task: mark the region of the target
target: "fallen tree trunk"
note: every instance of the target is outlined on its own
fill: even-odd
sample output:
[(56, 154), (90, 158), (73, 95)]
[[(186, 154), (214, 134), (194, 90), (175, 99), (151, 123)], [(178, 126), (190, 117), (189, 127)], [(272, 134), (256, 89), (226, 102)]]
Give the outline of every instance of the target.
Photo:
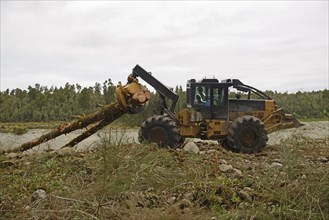
[[(13, 152), (24, 151), (32, 148), (35, 146), (64, 134), (66, 134), (78, 129), (84, 128), (93, 123), (100, 121), (102, 121), (101, 123), (95, 126), (91, 128), (92, 130), (89, 129), (65, 146), (72, 146), (76, 145), (72, 143), (76, 142), (77, 143), (81, 141), (105, 126), (112, 122), (126, 113), (126, 110), (119, 105), (118, 102), (116, 102), (109, 105), (104, 106), (96, 112), (82, 117), (78, 120), (70, 123), (59, 126), (58, 128), (50, 132), (45, 134), (38, 138), (31, 141), (25, 143), (9, 152)], [(90, 135), (86, 135), (89, 133), (90, 131)], [(102, 123), (103, 121), (107, 123)]]
[(72, 147), (83, 140), (87, 138), (123, 115), (127, 113), (134, 114), (143, 111), (147, 105), (147, 103), (150, 98), (150, 93), (145, 86), (143, 86), (139, 83), (137, 77), (131, 74), (128, 78), (128, 81), (126, 85), (122, 86), (120, 82), (116, 89), (117, 101), (112, 103), (108, 105), (103, 106), (97, 111), (88, 115), (81, 117), (77, 120), (66, 124), (61, 125), (56, 129), (50, 132), (45, 134), (38, 138), (31, 141), (25, 143), (18, 147), (14, 149), (9, 150), (0, 152), (0, 154), (12, 152), (26, 151), (38, 145), (47, 141), (55, 138), (61, 135), (69, 133), (75, 130), (85, 128), (92, 124), (97, 123), (64, 146), (62, 147)]
[(122, 115), (126, 113), (123, 111), (118, 111), (120, 110), (113, 112), (112, 114), (106, 117), (107, 118), (103, 120), (96, 125), (93, 126), (86, 131), (81, 134), (77, 137), (61, 148), (68, 147), (72, 147), (79, 143), (90, 136), (97, 132), (99, 130), (105, 127), (111, 123), (116, 119), (122, 116)]

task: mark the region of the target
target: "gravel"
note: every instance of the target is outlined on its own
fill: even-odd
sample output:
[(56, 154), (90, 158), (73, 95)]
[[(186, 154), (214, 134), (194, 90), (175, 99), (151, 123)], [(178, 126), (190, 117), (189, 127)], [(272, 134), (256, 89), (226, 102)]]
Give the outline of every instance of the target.
[[(277, 144), (281, 141), (294, 135), (300, 136), (313, 139), (318, 139), (329, 138), (329, 121), (321, 121), (319, 122), (308, 122), (303, 126), (299, 128), (295, 128), (278, 131), (273, 133), (269, 135), (269, 140), (268, 144), (272, 145)], [(107, 139), (111, 138), (114, 142), (122, 140), (129, 143), (138, 142), (138, 129), (114, 129), (106, 128), (93, 135), (81, 142), (75, 147), (77, 150), (86, 149), (91, 149), (95, 147), (102, 137)], [(44, 134), (50, 131), (46, 129), (33, 129), (22, 135), (18, 135), (10, 133), (0, 133), (0, 150), (6, 150), (14, 148), (26, 142), (39, 137)], [(63, 146), (84, 131), (84, 129), (82, 130), (75, 131), (65, 135), (60, 136), (54, 139), (35, 147), (27, 152), (39, 151), (37, 152), (48, 150), (54, 150), (58, 149)]]
[[(76, 145), (75, 149), (79, 150), (84, 149), (91, 149), (95, 147), (99, 143), (102, 138), (111, 139), (111, 141), (116, 142), (121, 140), (125, 142), (138, 142), (138, 129), (113, 129), (105, 128)], [(12, 133), (0, 133), (0, 150), (6, 150), (18, 147), (19, 146), (24, 143), (40, 137), (42, 135), (50, 131), (49, 129), (31, 129), (26, 133), (21, 135), (17, 135)], [(84, 129), (82, 130), (77, 130), (65, 135), (62, 135), (54, 139), (48, 141), (37, 146), (32, 149), (27, 151), (27, 153), (36, 152), (40, 152), (50, 150), (56, 150), (60, 148), (69, 142), (80, 134), (86, 130)]]
[(318, 139), (329, 138), (329, 121), (320, 121), (318, 122), (306, 122), (304, 126), (297, 128), (288, 129), (275, 132), (270, 134), (268, 144), (277, 144), (281, 141), (295, 135), (307, 138), (316, 139), (314, 140)]

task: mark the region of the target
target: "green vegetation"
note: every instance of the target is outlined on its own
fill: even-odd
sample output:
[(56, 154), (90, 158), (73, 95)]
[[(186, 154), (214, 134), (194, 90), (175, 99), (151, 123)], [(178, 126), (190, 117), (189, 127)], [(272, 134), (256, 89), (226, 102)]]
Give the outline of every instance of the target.
[[(262, 154), (254, 155), (236, 154), (223, 149), (214, 144), (201, 143), (200, 149), (209, 153), (201, 154), (194, 154), (178, 150), (160, 149), (151, 145), (125, 144), (125, 137), (119, 137), (113, 140), (109, 134), (102, 137), (98, 147), (92, 152), (82, 152), (68, 153), (52, 152), (37, 154), (11, 159), (1, 156), (0, 161), (0, 216), (5, 219), (197, 219), (210, 219), (214, 216), (218, 219), (329, 219), (329, 175), (328, 162), (319, 161), (320, 156), (329, 155), (328, 139), (317, 141), (300, 137), (293, 137), (277, 146), (268, 146)], [(37, 189), (44, 189), (48, 194), (46, 199), (31, 201), (31, 195)], [(242, 175), (236, 175), (236, 172), (222, 172), (217, 170), (218, 164), (227, 164), (240, 171)], [(278, 163), (283, 166), (273, 166), (273, 163)]]
[(268, 91), (264, 92), (275, 100), (279, 106), (285, 109), (294, 114), (297, 118), (310, 119), (322, 119), (329, 120), (329, 90), (326, 89), (322, 91), (303, 92), (299, 92), (291, 94), (285, 93), (281, 93)]
[(64, 122), (57, 121), (55, 122), (27, 122), (29, 123), (23, 122), (11, 122), (13, 123), (8, 122), (4, 123), (0, 123), (0, 132), (3, 133), (7, 133), (22, 134), (26, 133), (29, 129), (52, 129), (57, 127), (63, 123)]
[[(124, 136), (112, 139), (110, 133), (102, 137), (97, 148), (90, 152), (69, 152), (61, 151), (27, 155), (19, 154), (13, 158), (0, 155), (0, 219), (135, 219), (209, 219), (213, 217), (220, 219), (329, 219), (329, 175), (328, 162), (320, 159), (329, 155), (329, 139), (316, 140), (295, 136), (276, 146), (268, 146), (262, 153), (254, 155), (237, 154), (227, 151), (215, 144), (201, 143), (202, 154), (194, 154), (172, 149), (160, 149), (148, 144), (143, 145), (127, 142)], [(94, 87), (82, 88), (78, 85), (67, 84), (63, 87), (47, 88), (38, 84), (25, 90), (16, 89), (11, 91), (7, 90), (0, 93), (0, 132), (13, 132), (19, 135), (32, 128), (54, 128), (63, 122), (71, 120), (71, 115), (83, 115), (96, 110), (96, 104), (106, 104), (114, 101), (114, 87), (110, 80), (106, 80), (103, 85), (96, 83)], [(329, 120), (329, 90), (313, 92), (299, 92), (292, 94), (267, 91), (266, 93), (277, 101), (278, 105), (307, 121), (312, 118)], [(125, 115), (115, 123), (119, 126), (138, 126), (142, 120), (152, 114), (155, 107), (157, 98), (152, 98), (146, 112), (134, 115)], [(176, 87), (175, 91), (180, 97), (176, 110), (186, 107), (185, 91), (180, 87)], [(32, 201), (31, 196), (38, 189), (44, 189), (48, 195), (45, 199)], [(231, 165), (234, 169), (229, 172), (219, 171), (218, 165)]]
[[(15, 89), (11, 91), (8, 89), (0, 93), (0, 122), (39, 122), (62, 121), (70, 121), (74, 115), (84, 115), (96, 111), (97, 104), (108, 104), (115, 101), (115, 87), (109, 78), (103, 84), (97, 83), (92, 87), (86, 87), (82, 88), (79, 84), (73, 85), (68, 83), (63, 87), (58, 88), (54, 87), (49, 88), (36, 83), (35, 87), (29, 86), (27, 90)], [(328, 120), (329, 114), (329, 90), (305, 92), (299, 92), (292, 94), (267, 91), (265, 92), (275, 100), (279, 106), (293, 113), (299, 118), (319, 118)], [(119, 119), (117, 123), (130, 126), (138, 126), (143, 119), (152, 115), (158, 100), (156, 97), (150, 100), (149, 107), (145, 112), (134, 115), (126, 115)], [(177, 106), (176, 110), (180, 110), (186, 106), (186, 93), (181, 86), (177, 86), (174, 90), (180, 97)], [(155, 97), (159, 94), (153, 94)], [(235, 96), (232, 92), (231, 96)]]

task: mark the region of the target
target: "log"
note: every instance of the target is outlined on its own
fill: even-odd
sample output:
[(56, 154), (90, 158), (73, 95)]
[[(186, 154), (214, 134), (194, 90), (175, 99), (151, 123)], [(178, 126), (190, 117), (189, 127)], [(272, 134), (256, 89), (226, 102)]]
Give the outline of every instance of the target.
[[(91, 124), (96, 123), (94, 122), (103, 121), (96, 126), (95, 126), (85, 132), (73, 140), (67, 145), (74, 146), (75, 141), (77, 143), (81, 141), (105, 126), (112, 122), (126, 113), (126, 109), (121, 107), (117, 101), (108, 105), (103, 106), (101, 109), (91, 114), (82, 117), (78, 120), (70, 123), (61, 125), (56, 129), (50, 132), (45, 134), (38, 138), (31, 141), (25, 143), (18, 147), (18, 148), (7, 151), (8, 152), (13, 152), (24, 151), (33, 148), (33, 147), (52, 139), (57, 137), (61, 135), (69, 133), (75, 130), (84, 128)], [(91, 132), (91, 134), (87, 135), (88, 132)]]
[(86, 131), (81, 134), (68, 143), (62, 147), (60, 148), (68, 147), (72, 147), (79, 143), (90, 136), (97, 132), (99, 130), (105, 127), (111, 123), (116, 119), (122, 116), (125, 112), (118, 109), (115, 111), (113, 111), (111, 115), (110, 115), (105, 119), (100, 122), (96, 125), (93, 126)]
[(34, 140), (27, 142), (16, 148), (9, 150), (0, 152), (0, 154), (21, 151), (25, 151), (34, 147), (49, 140), (53, 139), (61, 135), (69, 133), (75, 130), (85, 128), (92, 124), (97, 123), (64, 146), (62, 147), (72, 147), (83, 140), (87, 138), (120, 117), (126, 113), (134, 114), (140, 112), (144, 110), (151, 96), (149, 91), (146, 87), (141, 85), (136, 77), (132, 75), (129, 75), (127, 84), (122, 87), (121, 83), (116, 87), (116, 91), (117, 101), (112, 103), (108, 105), (101, 106), (99, 110), (95, 112), (85, 116), (79, 117), (79, 119), (70, 123), (60, 125), (57, 129), (51, 131)]

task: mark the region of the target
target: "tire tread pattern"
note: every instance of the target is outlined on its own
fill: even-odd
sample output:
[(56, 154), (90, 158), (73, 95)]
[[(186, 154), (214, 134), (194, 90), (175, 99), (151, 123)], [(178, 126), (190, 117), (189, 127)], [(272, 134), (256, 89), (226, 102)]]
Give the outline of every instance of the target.
[(160, 147), (165, 147), (176, 148), (182, 144), (183, 140), (180, 134), (179, 128), (175, 121), (172, 119), (167, 115), (156, 115), (149, 118), (145, 119), (142, 123), (138, 133), (138, 139), (140, 143), (142, 143), (146, 141), (150, 141), (148, 139), (148, 135), (152, 129), (153, 128), (157, 126), (160, 127), (164, 128), (167, 132), (168, 138), (165, 142), (166, 143), (158, 143), (156, 144)]
[[(265, 126), (261, 121), (261, 120), (253, 116), (247, 115), (245, 115), (234, 120), (228, 130), (227, 143), (229, 148), (234, 151), (244, 153), (248, 153), (250, 154), (259, 152), (265, 147), (268, 140), (267, 132), (265, 128)], [(254, 145), (252, 146), (245, 146), (241, 140), (241, 132), (246, 129), (250, 129), (254, 132), (256, 133), (256, 140)]]

